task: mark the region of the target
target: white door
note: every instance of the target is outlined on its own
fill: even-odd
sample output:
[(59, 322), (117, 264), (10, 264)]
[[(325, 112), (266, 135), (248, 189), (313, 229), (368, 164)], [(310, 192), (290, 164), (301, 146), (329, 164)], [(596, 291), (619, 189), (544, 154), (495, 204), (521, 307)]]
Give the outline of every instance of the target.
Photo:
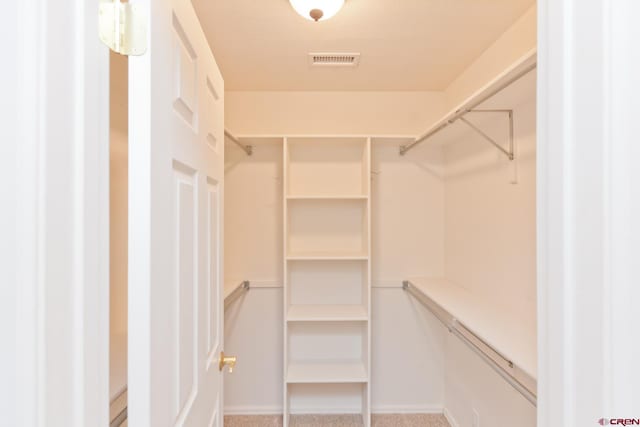
[(218, 365), (222, 344), (223, 319), (222, 280), (222, 254), (224, 91), (223, 81), (193, 8), (189, 0), (133, 0), (148, 15), (149, 43), (146, 55), (129, 58), (129, 162), (130, 191), (129, 196), (129, 352), (128, 403), (129, 425), (138, 427), (187, 426), (222, 426), (222, 377)]

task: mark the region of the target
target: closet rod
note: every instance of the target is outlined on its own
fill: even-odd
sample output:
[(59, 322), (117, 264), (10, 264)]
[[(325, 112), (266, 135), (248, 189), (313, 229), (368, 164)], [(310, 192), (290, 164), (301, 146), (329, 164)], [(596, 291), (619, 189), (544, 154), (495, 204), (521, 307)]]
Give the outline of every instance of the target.
[(245, 145), (240, 142), (236, 137), (232, 135), (229, 131), (225, 129), (224, 131), (224, 135), (230, 139), (230, 140), (236, 144), (244, 151), (250, 156), (253, 154), (253, 147), (250, 145)]
[(452, 113), (433, 128), (426, 133), (419, 137), (414, 142), (400, 147), (400, 154), (403, 155), (417, 145), (423, 142), (455, 122), (466, 114), (492, 97), (524, 76), (537, 67), (537, 63), (533, 63), (515, 74), (491, 90)]
[(236, 287), (224, 300), (225, 309), (241, 296), (246, 291), (250, 290), (250, 282), (245, 280), (238, 285)]
[[(504, 366), (505, 364), (510, 370), (515, 368), (514, 363), (481, 338), (436, 303), (408, 280), (403, 282), (402, 288), (424, 305), (447, 329), (461, 340), (464, 344), (478, 355), (497, 373), (533, 405), (537, 406), (537, 395), (510, 373)], [(501, 359), (501, 363), (496, 361), (492, 354)]]

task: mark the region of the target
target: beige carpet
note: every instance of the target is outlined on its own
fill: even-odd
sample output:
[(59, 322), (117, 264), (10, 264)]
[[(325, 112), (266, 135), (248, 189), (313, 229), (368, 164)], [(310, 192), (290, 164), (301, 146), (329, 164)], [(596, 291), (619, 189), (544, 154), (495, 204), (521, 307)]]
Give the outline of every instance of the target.
[[(373, 415), (372, 420), (372, 427), (450, 427), (444, 416), (436, 414), (391, 414), (389, 415)], [(358, 415), (296, 415), (291, 417), (290, 427), (362, 427), (361, 417)], [(282, 426), (282, 416), (224, 416), (224, 427), (278, 427)]]

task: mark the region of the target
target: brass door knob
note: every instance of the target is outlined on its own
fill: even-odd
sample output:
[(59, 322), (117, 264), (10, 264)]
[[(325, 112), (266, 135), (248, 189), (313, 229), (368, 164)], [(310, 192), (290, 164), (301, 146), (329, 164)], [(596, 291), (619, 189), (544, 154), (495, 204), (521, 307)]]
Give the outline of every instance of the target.
[(219, 370), (222, 371), (225, 365), (229, 366), (229, 373), (233, 373), (237, 360), (238, 359), (234, 356), (225, 356), (224, 352), (223, 350), (220, 354), (219, 363)]

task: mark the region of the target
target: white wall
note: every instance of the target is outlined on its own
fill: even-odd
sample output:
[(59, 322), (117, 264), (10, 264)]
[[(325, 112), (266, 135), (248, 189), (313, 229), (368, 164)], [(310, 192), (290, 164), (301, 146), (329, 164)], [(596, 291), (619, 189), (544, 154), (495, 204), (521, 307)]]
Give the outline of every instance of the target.
[[(514, 136), (518, 151), (516, 160), (517, 166), (518, 184), (511, 184), (512, 166), (505, 156), (469, 129), (463, 137), (447, 145), (445, 152), (447, 171), (445, 187), (445, 269), (447, 278), (476, 293), (503, 302), (529, 308), (531, 317), (535, 316), (536, 284), (536, 219), (535, 98), (514, 109)], [(491, 135), (495, 135), (498, 141), (506, 144), (507, 119), (496, 118), (483, 123), (482, 129)]]
[(425, 130), (445, 110), (445, 97), (443, 93), (434, 92), (232, 92), (225, 92), (225, 101), (226, 127), (237, 135), (286, 135), (341, 134), (408, 135), (413, 136)]
[[(447, 278), (477, 294), (486, 296), (495, 301), (497, 306), (504, 304), (517, 307), (525, 319), (536, 319), (536, 171), (535, 93), (532, 87), (529, 99), (514, 109), (514, 135), (517, 147), (518, 184), (510, 184), (512, 167), (506, 157), (469, 130), (447, 145), (445, 152), (447, 171), (445, 185), (445, 270)], [(471, 425), (474, 410), (478, 412), (482, 426), (536, 426), (536, 408), (529, 403), (456, 338), (450, 335), (447, 340), (446, 355), (445, 405), (449, 416), (461, 426)], [(497, 118), (484, 121), (482, 129), (505, 143), (506, 122)]]
[(374, 285), (372, 299), (372, 412), (441, 412), (444, 401), (444, 385), (443, 381), (445, 332), (437, 320), (400, 288), (401, 281), (413, 276), (439, 276), (443, 275), (444, 249), (444, 231), (442, 226), (444, 210), (443, 184), (439, 175), (442, 170), (442, 154), (440, 149), (424, 145), (419, 147), (409, 156), (399, 156), (398, 142), (385, 142), (375, 141), (372, 146), (372, 281)]
[[(282, 292), (283, 278), (283, 224), (282, 143), (255, 146), (253, 156), (248, 156), (234, 144), (225, 144), (225, 284), (233, 284), (249, 279), (253, 288), (225, 312), (225, 352), (238, 357), (237, 370), (231, 375), (225, 373), (224, 392), (225, 413), (259, 414), (278, 413), (282, 412), (283, 366), (283, 303)], [(266, 285), (270, 288), (258, 288)]]
[(477, 90), (528, 52), (536, 48), (537, 42), (537, 7), (534, 5), (520, 18), (461, 74), (445, 89), (447, 108), (454, 108)]

